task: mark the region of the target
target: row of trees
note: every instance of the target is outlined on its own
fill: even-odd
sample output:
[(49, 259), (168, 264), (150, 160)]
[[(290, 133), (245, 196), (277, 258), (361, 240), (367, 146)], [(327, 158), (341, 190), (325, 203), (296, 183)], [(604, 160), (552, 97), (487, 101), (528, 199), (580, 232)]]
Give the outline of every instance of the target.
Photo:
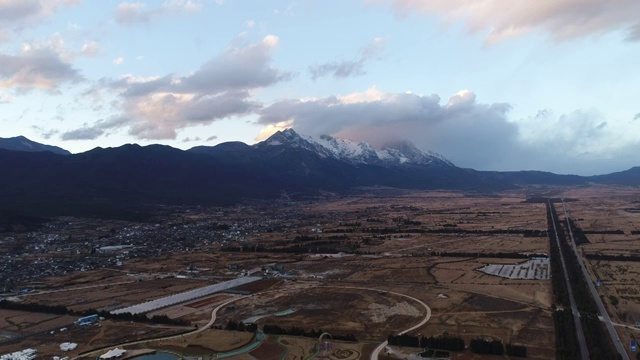
[(582, 230), (581, 228), (577, 226), (573, 220), (569, 218), (568, 221), (571, 228), (573, 232), (576, 245), (587, 244), (591, 243), (590, 242), (585, 234), (588, 232)]
[(498, 340), (489, 340), (481, 338), (477, 338), (470, 341), (470, 350), (474, 353), (479, 354), (502, 355), (504, 354), (504, 346), (502, 342)]
[(629, 262), (636, 262), (640, 261), (640, 255), (627, 255), (629, 256), (623, 255), (601, 254), (597, 254), (588, 253), (590, 254), (585, 254), (586, 258), (592, 260), (618, 261)]
[(625, 234), (623, 230), (586, 230), (585, 229), (584, 234), (594, 234), (613, 235), (623, 235)]
[[(576, 255), (570, 245), (568, 233), (569, 229), (563, 223), (559, 222), (558, 229), (559, 249), (553, 236), (551, 236), (551, 268), (552, 282), (557, 301), (567, 307), (569, 302), (563, 271), (560, 267), (559, 258), (560, 251), (564, 258), (569, 279), (573, 292), (577, 307), (581, 314), (581, 324), (586, 340), (590, 355), (594, 358), (601, 359), (618, 359), (619, 355), (615, 349), (608, 334), (603, 325), (597, 318), (598, 308), (590, 293), (587, 281), (592, 279), (585, 279)], [(558, 339), (557, 352), (557, 359), (574, 359), (579, 353), (578, 345), (575, 335), (576, 331), (571, 313), (557, 313), (554, 317), (556, 333), (566, 337), (570, 335), (571, 339)], [(547, 214), (550, 232), (552, 231), (553, 221), (558, 218), (555, 208), (552, 204), (547, 203)], [(570, 221), (568, 226), (572, 226)]]
[[(263, 328), (264, 333), (269, 334), (278, 335), (301, 336), (303, 337), (318, 338), (323, 334), (323, 330), (321, 329), (316, 330), (314, 329), (307, 331), (300, 327), (283, 328), (278, 325), (269, 324), (265, 324)], [(338, 335), (331, 333), (331, 339), (338, 340), (355, 342), (357, 341), (356, 337), (352, 334), (340, 335), (339, 333)]]
[[(547, 232), (543, 230), (525, 229), (494, 229), (490, 230), (468, 229), (461, 229), (450, 225), (445, 227), (437, 229), (411, 228), (404, 229), (392, 228), (365, 228), (359, 229), (360, 232), (365, 233), (390, 234), (401, 232), (402, 233), (438, 234), (455, 234), (484, 235), (521, 235), (525, 237), (547, 237)], [(334, 229), (330, 232), (356, 232), (358, 229)]]
[(274, 253), (289, 253), (293, 254), (314, 253), (318, 253), (335, 254), (341, 252), (341, 251), (346, 252), (352, 251), (360, 247), (359, 242), (350, 242), (343, 247), (329, 246), (317, 244), (299, 244), (287, 247), (266, 247), (262, 245), (252, 246), (248, 245), (236, 246), (226, 246), (221, 248), (221, 251), (226, 252), (241, 252)]
[(458, 337), (419, 337), (407, 334), (400, 335), (388, 335), (387, 340), (390, 345), (410, 347), (418, 347), (454, 351), (463, 351), (465, 348), (465, 344), (463, 339)]
[[(465, 343), (463, 339), (458, 337), (450, 337), (446, 336), (438, 337), (420, 337), (404, 334), (402, 335), (389, 335), (387, 340), (390, 345), (410, 347), (418, 347), (441, 350), (454, 351), (465, 351)], [(473, 353), (480, 354), (484, 354), (501, 355), (505, 354), (505, 347), (501, 340), (488, 340), (481, 338), (471, 340), (469, 348)], [(515, 357), (526, 357), (527, 351), (526, 347), (521, 345), (506, 344), (506, 354)]]
[(507, 344), (505, 352), (505, 347), (501, 341), (497, 340), (492, 340), (486, 339), (479, 338), (471, 340), (470, 349), (473, 353), (479, 354), (502, 355), (506, 353), (506, 355), (514, 357), (526, 357), (527, 353), (526, 347), (521, 345)]
[(432, 256), (449, 257), (469, 257), (492, 258), (504, 258), (523, 259), (527, 259), (531, 257), (546, 257), (546, 254), (529, 254), (513, 252), (490, 253), (470, 252), (437, 252), (433, 251), (429, 254)]
[(253, 323), (249, 324), (244, 324), (242, 321), (238, 322), (231, 320), (226, 324), (225, 330), (233, 331), (248, 332), (254, 333), (258, 330), (257, 324)]
[(570, 309), (554, 310), (553, 317), (555, 330), (556, 358), (559, 359), (576, 360), (580, 358), (580, 354), (576, 337), (576, 331), (573, 320), (573, 316)]
[(93, 309), (82, 311), (75, 311), (61, 305), (50, 305), (35, 303), (19, 303), (6, 300), (0, 301), (0, 309), (17, 310), (31, 312), (46, 313), (60, 315), (84, 316), (96, 314), (103, 318), (107, 319), (138, 322), (171, 325), (189, 326), (190, 322), (180, 319), (172, 319), (165, 315), (156, 315), (150, 318), (143, 314), (133, 314), (129, 313), (113, 314), (107, 311), (97, 311)]

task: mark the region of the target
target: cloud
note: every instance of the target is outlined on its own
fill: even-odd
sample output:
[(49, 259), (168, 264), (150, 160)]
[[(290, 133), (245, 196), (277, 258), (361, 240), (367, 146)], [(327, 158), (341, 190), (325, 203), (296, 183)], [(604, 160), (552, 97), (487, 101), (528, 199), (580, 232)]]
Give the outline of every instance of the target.
[(131, 25), (143, 23), (148, 23), (152, 20), (159, 17), (175, 14), (198, 11), (201, 9), (201, 3), (191, 0), (167, 0), (159, 7), (147, 9), (145, 4), (141, 2), (137, 2), (133, 3), (129, 2), (123, 2), (118, 5), (115, 12), (115, 21), (122, 25)]
[(101, 136), (109, 134), (125, 125), (129, 122), (128, 118), (121, 116), (114, 116), (107, 119), (101, 119), (93, 125), (89, 127), (86, 123), (83, 127), (65, 132), (61, 134), (60, 139), (65, 141), (70, 140), (94, 140)]
[(43, 138), (48, 140), (49, 139), (53, 136), (59, 133), (59, 131), (55, 129), (48, 129), (48, 130), (36, 125), (33, 125), (32, 128), (39, 136)]
[(331, 97), (309, 100), (285, 100), (277, 102), (259, 111), (259, 123), (279, 127), (290, 121), (293, 127), (304, 134), (314, 135), (331, 134), (360, 141), (367, 141), (380, 147), (388, 142), (404, 139), (408, 139), (424, 148), (431, 149), (447, 155), (455, 162), (469, 162), (488, 167), (491, 162), (491, 156), (496, 156), (508, 147), (508, 140), (517, 137), (518, 128), (506, 119), (511, 106), (503, 103), (487, 104), (477, 104), (474, 92), (464, 90), (451, 97), (447, 103), (441, 104), (439, 95), (419, 95), (408, 93), (383, 93), (373, 87), (366, 92), (339, 97)]
[(640, 119), (640, 113), (639, 113), (635, 115), (633, 119), (633, 120), (637, 120)]
[(249, 20), (245, 21), (245, 26), (250, 29), (252, 29), (255, 25), (255, 21), (253, 20)]
[(4, 39), (6, 41), (10, 38), (10, 33), (19, 32), (38, 23), (39, 22), (51, 16), (61, 8), (76, 5), (81, 1), (75, 0), (2, 0), (0, 3), (0, 40)]
[(0, 94), (0, 104), (5, 104), (10, 103), (14, 100), (13, 99), (10, 95), (3, 94)]
[(187, 137), (181, 140), (182, 143), (195, 142), (201, 141), (201, 138), (199, 137), (189, 138), (191, 137)]
[(267, 139), (274, 134), (279, 131), (281, 131), (292, 127), (293, 121), (291, 120), (285, 120), (287, 121), (282, 121), (272, 124), (268, 124), (260, 130), (258, 134), (254, 139), (256, 142), (263, 141)]
[(438, 16), (446, 23), (461, 21), (466, 23), (471, 33), (486, 33), (486, 42), (490, 44), (503, 40), (520, 36), (536, 31), (541, 31), (548, 34), (554, 41), (562, 41), (597, 34), (620, 30), (627, 31), (627, 41), (640, 41), (640, 2), (633, 0), (618, 0), (613, 2), (601, 0), (540, 0), (534, 1), (470, 0), (434, 0), (430, 1), (414, 0), (368, 0), (372, 2), (382, 2), (391, 3), (396, 12), (403, 16), (416, 12)]
[(278, 9), (275, 9), (274, 12), (275, 15), (279, 15), (281, 14), (287, 16), (295, 16), (295, 14), (294, 10), (297, 5), (297, 3), (295, 2), (291, 2), (287, 7), (282, 10)]
[(92, 140), (97, 138), (102, 135), (103, 135), (104, 131), (96, 128), (90, 127), (84, 127), (79, 129), (69, 131), (62, 134), (60, 138), (65, 141), (72, 140)]
[(135, 120), (130, 125), (129, 134), (142, 139), (175, 139), (177, 135), (176, 130), (182, 128), (199, 124), (203, 124), (237, 115), (247, 114), (259, 108), (260, 104), (250, 99), (247, 92), (226, 92), (216, 95), (203, 95), (168, 93), (156, 93), (152, 95), (139, 98), (125, 100), (122, 107), (125, 113)]
[(374, 40), (361, 50), (358, 58), (354, 60), (346, 60), (323, 63), (310, 66), (309, 71), (313, 80), (322, 77), (331, 75), (335, 78), (343, 78), (363, 75), (365, 74), (364, 67), (365, 63), (371, 60), (378, 58), (385, 47), (386, 39), (382, 38), (375, 38)]
[[(623, 157), (640, 149), (640, 142), (631, 135), (626, 135), (611, 124), (597, 110), (578, 110), (571, 113), (556, 115), (545, 109), (530, 118), (515, 120), (509, 118), (511, 106), (505, 103), (482, 103), (477, 101), (475, 93), (469, 90), (460, 91), (443, 102), (438, 95), (421, 95), (409, 93), (385, 93), (373, 87), (364, 92), (345, 95), (311, 99), (289, 99), (276, 102), (258, 111), (259, 115), (258, 123), (265, 126), (255, 140), (262, 141), (276, 131), (291, 127), (303, 134), (316, 135), (328, 134), (359, 141), (365, 141), (378, 147), (390, 142), (406, 139), (425, 150), (432, 150), (442, 154), (458, 166), (486, 170), (507, 170), (542, 169), (563, 173), (595, 174), (621, 170), (632, 166), (637, 157)], [(640, 133), (640, 124), (637, 130), (630, 133)]]
[(63, 38), (59, 33), (54, 33), (50, 38), (23, 43), (15, 54), (11, 54), (0, 52), (0, 88), (13, 88), (20, 94), (33, 89), (41, 89), (55, 91), (64, 83), (76, 83), (84, 79), (78, 70), (74, 68), (72, 64), (73, 60), (83, 56), (94, 56), (99, 52), (98, 43), (91, 41), (85, 42), (79, 51), (67, 47)]
[(84, 43), (80, 51), (82, 55), (90, 57), (94, 57), (98, 55), (100, 49), (99, 48), (99, 44), (94, 41), (89, 41)]
[(112, 62), (113, 64), (117, 66), (118, 65), (122, 65), (120, 64), (124, 63), (125, 59), (122, 57), (119, 57), (115, 58)]
[(271, 66), (271, 54), (278, 42), (278, 37), (269, 34), (261, 42), (231, 47), (203, 64), (197, 70), (186, 76), (169, 75), (148, 77), (137, 77), (133, 75), (126, 75), (119, 79), (102, 79), (96, 87), (84, 95), (99, 99), (101, 94), (106, 91), (114, 93), (118, 98), (117, 108), (120, 112), (119, 117), (126, 120), (113, 124), (97, 123), (86, 128), (100, 131), (85, 132), (93, 136), (102, 136), (108, 128), (127, 127), (130, 135), (140, 139), (176, 139), (178, 129), (201, 124), (207, 124), (217, 120), (249, 114), (261, 108), (262, 104), (252, 98), (251, 90), (267, 87), (292, 78), (292, 73), (279, 70)]
[(208, 141), (212, 141), (217, 139), (219, 137), (215, 135), (213, 135), (209, 137), (205, 140)]
[(19, 53), (12, 55), (0, 54), (0, 88), (13, 88), (19, 91), (27, 91), (33, 89), (38, 89), (55, 90), (62, 84), (68, 82), (73, 83), (78, 82), (83, 79), (77, 70), (67, 61), (65, 61), (64, 56), (56, 47), (51, 45), (45, 46), (25, 44)]
[(264, 87), (269, 86), (278, 82), (290, 80), (294, 74), (280, 71), (270, 66), (272, 52), (279, 42), (278, 36), (266, 35), (261, 42), (242, 47), (230, 48), (222, 54), (213, 58), (201, 66), (195, 73), (180, 80), (181, 84), (187, 91), (206, 92), (214, 92)]

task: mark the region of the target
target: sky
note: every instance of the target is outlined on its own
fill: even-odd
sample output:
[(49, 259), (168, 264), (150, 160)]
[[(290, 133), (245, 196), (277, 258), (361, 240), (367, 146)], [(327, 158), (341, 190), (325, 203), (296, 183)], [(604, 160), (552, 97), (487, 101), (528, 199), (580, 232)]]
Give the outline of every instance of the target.
[(183, 149), (237, 140), (251, 144), (289, 127), (306, 136), (328, 134), (378, 146), (404, 138), (422, 149), (438, 152), (458, 166), (484, 170), (539, 170), (582, 175), (602, 174), (640, 166), (640, 2), (636, 0), (169, 0), (127, 2), (107, 0), (0, 0), (0, 137), (26, 136), (34, 141), (59, 146), (77, 154), (98, 147), (116, 147), (127, 143), (164, 144)]

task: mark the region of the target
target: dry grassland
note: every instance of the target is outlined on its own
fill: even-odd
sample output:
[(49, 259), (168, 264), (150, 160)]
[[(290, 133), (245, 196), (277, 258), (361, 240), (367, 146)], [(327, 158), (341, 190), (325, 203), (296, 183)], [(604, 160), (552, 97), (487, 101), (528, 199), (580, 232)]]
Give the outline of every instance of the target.
[[(71, 290), (24, 297), (29, 301), (68, 306), (75, 310), (120, 308), (235, 277), (242, 271), (281, 263), (295, 281), (273, 280), (252, 284), (242, 289), (255, 294), (220, 310), (215, 326), (224, 327), (229, 320), (240, 321), (253, 316), (294, 308), (297, 312), (281, 317), (271, 316), (258, 321), (259, 325), (270, 324), (328, 331), (338, 334), (353, 334), (361, 341), (356, 344), (335, 342), (334, 353), (322, 354), (327, 359), (355, 360), (367, 358), (374, 347), (388, 335), (405, 329), (423, 319), (424, 309), (413, 301), (383, 291), (393, 291), (412, 296), (426, 302), (433, 312), (430, 322), (413, 333), (437, 337), (445, 332), (469, 340), (477, 336), (490, 337), (527, 346), (529, 359), (554, 358), (554, 331), (550, 308), (554, 304), (550, 280), (517, 280), (488, 275), (476, 270), (487, 264), (516, 264), (524, 260), (513, 258), (488, 258), (486, 254), (515, 253), (549, 253), (549, 237), (523, 237), (523, 230), (547, 231), (545, 204), (524, 202), (528, 194), (514, 191), (490, 196), (444, 192), (421, 192), (368, 189), (363, 195), (326, 199), (292, 205), (301, 214), (279, 232), (248, 232), (242, 244), (280, 250), (292, 245), (295, 237), (307, 237), (346, 249), (354, 244), (357, 253), (343, 256), (316, 256), (310, 253), (245, 252), (222, 252), (219, 245), (203, 250), (148, 259), (131, 259), (117, 270), (95, 270), (45, 280), (45, 287)], [(587, 231), (624, 230), (624, 235), (588, 235), (591, 243), (584, 246), (585, 254), (636, 254), (640, 253), (640, 236), (630, 232), (640, 230), (640, 192), (634, 189), (598, 187), (590, 189), (531, 188), (529, 194), (580, 199), (567, 204), (577, 224)], [(605, 285), (600, 290), (616, 322), (640, 321), (640, 292), (637, 286), (640, 263), (592, 260), (589, 267), (594, 277), (598, 275)], [(85, 349), (116, 343), (130, 337), (144, 337), (178, 330), (137, 324), (120, 323), (116, 326), (107, 321), (102, 328), (92, 327), (77, 337)], [(238, 347), (250, 340), (251, 334), (209, 330), (198, 337), (153, 345), (193, 353), (199, 351), (224, 351)], [(238, 359), (279, 359), (287, 348), (286, 360), (311, 356), (315, 339), (268, 336), (262, 346)], [(188, 320), (200, 325), (208, 320), (214, 307), (228, 299), (227, 295), (217, 294), (205, 298), (159, 310), (152, 314)], [(262, 214), (248, 207), (227, 212), (218, 220), (251, 219), (258, 222)], [(183, 270), (194, 265), (199, 271), (195, 279), (151, 279), (150, 274), (166, 275)], [(20, 344), (35, 346), (40, 340), (43, 349), (53, 348), (53, 340), (35, 339)], [(5, 320), (0, 325), (0, 331), (23, 331)], [(479, 358), (466, 352), (454, 355), (455, 360)], [(441, 253), (466, 253), (474, 256), (437, 256)], [(512, 234), (489, 234), (497, 230), (513, 230)], [(628, 341), (631, 330), (624, 330), (621, 337)], [(347, 287), (367, 287), (375, 290), (356, 290)], [(441, 229), (453, 229), (461, 232), (443, 233)], [(612, 304), (612, 296), (618, 300), (617, 306)], [(143, 281), (118, 284), (135, 279)], [(70, 341), (61, 337), (54, 341)]]

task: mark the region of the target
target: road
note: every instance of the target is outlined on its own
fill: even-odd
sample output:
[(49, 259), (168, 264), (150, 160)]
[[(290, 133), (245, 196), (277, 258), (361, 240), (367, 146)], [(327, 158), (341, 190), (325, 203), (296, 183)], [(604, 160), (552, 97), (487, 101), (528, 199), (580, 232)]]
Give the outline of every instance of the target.
[[(625, 324), (613, 322), (612, 323), (614, 326), (626, 328), (635, 331), (640, 331), (640, 328), (634, 326), (634, 325)], [(602, 316), (598, 316), (599, 320), (604, 322), (604, 320)]]
[(174, 339), (196, 334), (208, 329), (215, 323), (217, 316), (217, 312), (222, 308), (227, 305), (231, 303), (245, 298), (250, 296), (240, 296), (232, 299), (221, 304), (214, 308), (211, 314), (211, 318), (207, 324), (189, 332), (160, 338), (145, 339), (134, 341), (117, 344), (106, 347), (81, 354), (73, 359), (73, 360), (86, 357), (92, 354), (96, 355), (97, 354), (112, 348), (119, 347), (141, 344), (152, 341), (161, 341)]
[(566, 206), (563, 199), (563, 208), (571, 241), (571, 245), (582, 270), (585, 279), (593, 299), (596, 303), (599, 312), (603, 319), (612, 341), (623, 360), (630, 360), (625, 348), (622, 343), (616, 331), (609, 315), (591, 279), (590, 275), (576, 246), (572, 230), (569, 224), (569, 218)]
[[(551, 214), (552, 225), (553, 223), (554, 232), (559, 253), (567, 290), (569, 296), (570, 304), (573, 316), (575, 329), (581, 357), (581, 359), (586, 360), (590, 359), (585, 337), (575, 299), (569, 278), (558, 234), (555, 216)], [(548, 200), (548, 206), (552, 209), (554, 208), (550, 200)]]
[[(398, 335), (402, 335), (406, 333), (420, 328), (427, 323), (431, 316), (431, 310), (429, 306), (422, 301), (414, 297), (404, 294), (395, 292), (387, 291), (383, 291), (376, 289), (366, 288), (362, 288), (352, 287), (355, 289), (373, 290), (385, 293), (392, 294), (407, 298), (412, 300), (418, 303), (424, 307), (427, 312), (425, 318), (419, 323), (405, 330), (398, 333)], [(384, 342), (374, 349), (370, 357), (370, 360), (378, 360), (379, 354), (388, 344), (388, 341), (384, 341)]]

